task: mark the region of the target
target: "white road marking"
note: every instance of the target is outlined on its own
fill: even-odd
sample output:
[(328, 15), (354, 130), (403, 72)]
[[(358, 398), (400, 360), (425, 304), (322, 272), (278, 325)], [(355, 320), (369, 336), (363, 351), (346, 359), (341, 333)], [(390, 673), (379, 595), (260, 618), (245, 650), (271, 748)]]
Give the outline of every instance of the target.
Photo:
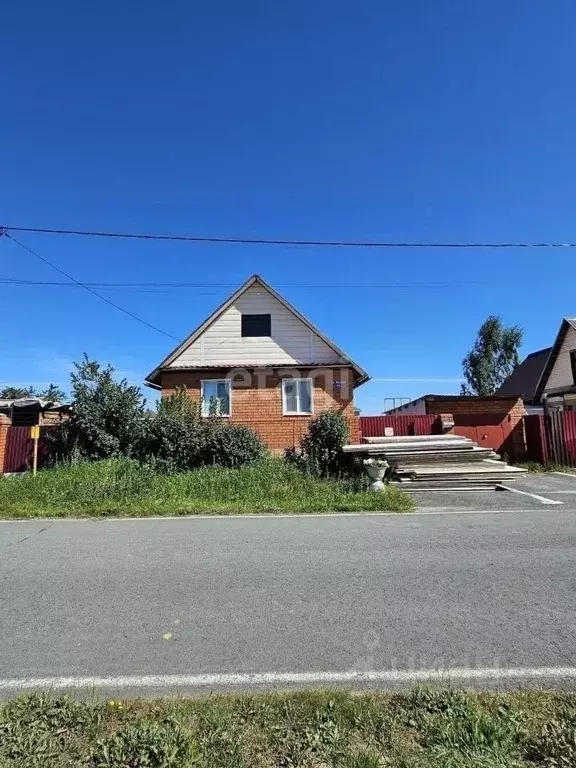
[(557, 471), (553, 471), (552, 474), (561, 475), (561, 476), (570, 477), (574, 479), (576, 479), (576, 472), (574, 473), (570, 473)]
[(135, 517), (97, 517), (75, 518), (71, 517), (49, 518), (20, 518), (0, 519), (0, 524), (29, 523), (37, 523), (44, 522), (51, 525), (55, 523), (99, 523), (116, 522), (167, 521), (222, 520), (237, 520), (281, 519), (288, 518), (296, 519), (319, 518), (329, 519), (347, 517), (361, 518), (372, 517), (392, 517), (405, 520), (420, 515), (428, 515), (499, 514), (507, 512), (528, 512), (532, 509), (498, 509), (470, 510), (466, 508), (455, 508), (442, 510), (437, 507), (420, 507), (417, 511), (407, 512), (359, 512), (317, 513), (281, 513), (277, 514), (271, 513), (232, 514), (165, 516)]
[(561, 501), (552, 499), (529, 492), (520, 490), (500, 483), (499, 487), (504, 490), (518, 494), (527, 496), (535, 499), (539, 501), (540, 503), (548, 505), (559, 505), (564, 503)]
[(487, 681), (530, 679), (546, 680), (559, 679), (576, 679), (576, 667), (536, 667), (532, 668), (464, 668), (408, 670), (300, 672), (235, 673), (192, 675), (175, 675), (52, 677), (0, 679), (0, 692), (40, 689), (123, 689), (240, 687), (264, 685), (359, 683), (365, 682), (388, 683), (414, 683), (430, 681), (480, 680)]

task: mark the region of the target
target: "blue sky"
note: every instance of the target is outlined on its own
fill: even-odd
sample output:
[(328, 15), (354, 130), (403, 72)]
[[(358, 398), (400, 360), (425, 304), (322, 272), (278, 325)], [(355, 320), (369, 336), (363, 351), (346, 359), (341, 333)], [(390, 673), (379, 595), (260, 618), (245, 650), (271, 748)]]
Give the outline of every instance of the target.
[[(46, 3), (33, 0), (4, 7), (0, 69), (2, 76), (0, 223), (11, 225), (292, 238), (481, 241), (576, 241), (575, 97), (574, 93), (576, 6), (573, 2), (438, 0), (333, 2), (153, 2)], [(257, 271), (372, 374), (375, 380), (356, 392), (365, 414), (381, 412), (385, 397), (457, 391), (462, 359), (487, 313), (495, 313), (525, 329), (524, 353), (552, 343), (562, 316), (576, 313), (574, 251), (334, 250), (259, 246), (205, 245), (20, 235), (22, 241), (82, 281), (228, 283), (232, 286), (162, 292), (110, 289), (104, 295), (178, 338), (183, 337), (248, 276)], [(139, 380), (171, 349), (174, 343), (98, 301), (80, 288), (2, 286), (1, 383), (67, 382), (71, 362), (83, 353), (114, 364), (130, 379)], [(4, 238), (0, 243), (0, 277), (58, 281), (58, 274)]]

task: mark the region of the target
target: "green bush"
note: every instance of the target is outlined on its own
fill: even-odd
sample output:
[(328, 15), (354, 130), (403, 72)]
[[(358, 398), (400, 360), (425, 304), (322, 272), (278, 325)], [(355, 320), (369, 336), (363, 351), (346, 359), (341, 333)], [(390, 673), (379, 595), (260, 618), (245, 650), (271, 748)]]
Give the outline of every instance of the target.
[(98, 741), (91, 757), (91, 766), (98, 768), (180, 768), (193, 765), (196, 753), (195, 746), (188, 732), (177, 723), (169, 720), (165, 722), (146, 722), (126, 727)]
[(177, 389), (174, 394), (162, 400), (156, 415), (144, 421), (136, 452), (139, 460), (161, 471), (175, 472), (191, 470), (207, 465), (215, 465), (225, 467), (238, 467), (252, 464), (263, 458), (265, 449), (260, 437), (252, 430), (245, 426), (227, 423), (213, 417), (201, 417), (200, 405), (190, 400), (185, 387)]
[(266, 452), (264, 445), (260, 437), (253, 430), (246, 426), (237, 424), (219, 424), (206, 430), (205, 453), (205, 464), (213, 464), (225, 467), (237, 467), (249, 465), (260, 461), (264, 456)]
[(345, 455), (342, 451), (342, 447), (348, 442), (349, 434), (347, 422), (341, 412), (334, 410), (328, 410), (319, 414), (310, 424), (306, 435), (301, 442), (301, 458), (297, 458), (296, 454), (288, 452), (284, 455), (290, 461), (295, 462), (302, 461), (314, 475), (324, 477), (337, 476), (343, 473), (347, 464)]

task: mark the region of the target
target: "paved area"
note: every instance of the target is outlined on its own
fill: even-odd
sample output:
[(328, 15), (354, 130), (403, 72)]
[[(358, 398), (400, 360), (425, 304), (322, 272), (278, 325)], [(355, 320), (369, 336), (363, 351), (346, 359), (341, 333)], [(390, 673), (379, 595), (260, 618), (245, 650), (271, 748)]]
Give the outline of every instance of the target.
[(507, 484), (511, 491), (431, 491), (414, 493), (413, 496), (420, 510), (429, 511), (449, 509), (454, 510), (507, 510), (536, 509), (554, 505), (554, 502), (576, 506), (576, 475), (566, 475), (551, 473), (529, 473)]
[[(514, 680), (513, 670), (546, 670), (546, 683), (555, 675), (576, 687), (576, 496), (565, 495), (562, 506), (526, 505), (490, 512), (482, 492), (476, 514), (451, 513), (361, 516), (91, 521), (0, 522), (0, 623), (3, 651), (0, 657), (0, 695), (10, 695), (43, 677), (45, 685), (64, 684), (56, 678), (75, 677), (79, 686), (99, 685), (144, 693), (147, 687), (187, 690), (202, 687), (250, 686), (253, 674), (268, 685), (353, 681), (357, 687), (373, 674), (374, 683), (388, 687), (399, 681), (414, 682), (422, 670), (503, 670), (502, 676)], [(512, 494), (494, 493), (517, 506)]]

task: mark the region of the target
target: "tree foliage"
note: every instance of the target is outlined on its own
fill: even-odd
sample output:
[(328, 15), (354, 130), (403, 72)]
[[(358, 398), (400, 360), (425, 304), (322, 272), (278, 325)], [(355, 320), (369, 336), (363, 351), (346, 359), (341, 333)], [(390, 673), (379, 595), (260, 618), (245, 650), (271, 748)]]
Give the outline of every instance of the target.
[(70, 418), (62, 422), (51, 431), (49, 451), (57, 459), (83, 458), (93, 460), (132, 455), (133, 449), (141, 430), (145, 401), (139, 388), (130, 384), (124, 379), (117, 382), (114, 378), (114, 368), (109, 365), (103, 367), (100, 363), (91, 360), (85, 355), (83, 360), (75, 364), (75, 370), (71, 375), (71, 388), (73, 408)]
[(462, 362), (465, 382), (462, 386), (462, 394), (486, 396), (492, 395), (519, 364), (518, 350), (522, 342), (523, 332), (519, 326), (506, 327), (499, 316), (489, 315), (480, 328), (474, 345)]
[(55, 384), (51, 383), (48, 387), (43, 390), (36, 390), (33, 386), (27, 387), (23, 387), (7, 386), (0, 390), (0, 398), (5, 399), (11, 399), (32, 398), (36, 397), (54, 402), (65, 402), (66, 396), (63, 390)]

